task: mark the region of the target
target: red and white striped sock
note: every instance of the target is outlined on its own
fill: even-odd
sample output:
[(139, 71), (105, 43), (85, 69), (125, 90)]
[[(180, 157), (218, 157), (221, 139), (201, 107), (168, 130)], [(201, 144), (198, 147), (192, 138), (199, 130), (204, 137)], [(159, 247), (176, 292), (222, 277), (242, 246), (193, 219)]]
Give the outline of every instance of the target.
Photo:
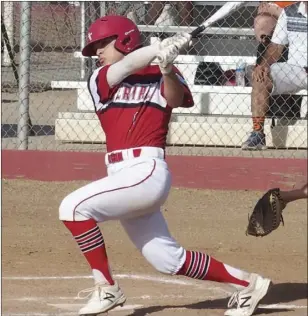
[(249, 273), (232, 267), (221, 262), (205, 254), (200, 252), (190, 251), (186, 251), (186, 259), (182, 267), (177, 274), (201, 280), (205, 280), (214, 281), (222, 283), (228, 283), (234, 286), (239, 289), (245, 287), (249, 286)]
[(108, 259), (105, 246), (103, 237), (99, 228), (96, 222), (92, 219), (88, 220), (79, 222), (62, 221), (65, 225), (71, 232), (76, 241), (89, 264), (92, 269), (92, 272), (96, 283), (108, 283), (111, 285), (115, 284), (113, 279), (109, 268)]

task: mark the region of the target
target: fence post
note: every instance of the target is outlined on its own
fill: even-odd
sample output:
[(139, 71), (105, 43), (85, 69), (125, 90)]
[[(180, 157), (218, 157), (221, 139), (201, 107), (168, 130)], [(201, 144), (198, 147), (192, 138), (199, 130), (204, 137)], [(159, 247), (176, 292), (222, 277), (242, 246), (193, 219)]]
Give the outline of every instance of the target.
[[(91, 11), (92, 2), (90, 1), (85, 1), (85, 23), (86, 35), (88, 30), (90, 26), (93, 21)], [(86, 58), (85, 63), (85, 75), (87, 79), (92, 72), (93, 63), (92, 58)]]
[(18, 150), (28, 150), (28, 140), (30, 128), (28, 124), (29, 122), (29, 95), (30, 73), (30, 46), (31, 18), (31, 5), (29, 1), (23, 1), (20, 3), (21, 7), (20, 34), (20, 59), (19, 74), (20, 78), (19, 91), (19, 113), (18, 132), (17, 130), (18, 138)]
[(106, 6), (105, 1), (101, 1), (100, 4), (100, 17), (102, 17), (106, 15)]
[[(3, 22), (5, 26), (7, 34), (8, 41), (12, 48), (14, 47), (14, 22), (13, 9), (14, 5), (12, 1), (7, 1), (3, 2)], [(4, 45), (4, 49), (2, 57), (2, 65), (5, 66), (11, 66), (12, 61), (10, 57), (9, 52), (6, 46), (7, 45)]]
[[(80, 40), (81, 46), (80, 44), (81, 48), (80, 52), (84, 47), (85, 45), (86, 34), (85, 25), (85, 1), (81, 1), (80, 5), (81, 19), (81, 36)], [(82, 56), (80, 60), (81, 64), (81, 79), (84, 79), (85, 77), (85, 58)]]

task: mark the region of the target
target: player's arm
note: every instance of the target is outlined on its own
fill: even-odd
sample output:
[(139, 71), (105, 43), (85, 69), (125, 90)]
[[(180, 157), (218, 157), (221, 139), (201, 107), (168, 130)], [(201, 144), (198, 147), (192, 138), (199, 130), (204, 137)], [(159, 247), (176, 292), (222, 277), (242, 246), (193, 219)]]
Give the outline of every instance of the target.
[(194, 104), (192, 95), (182, 75), (178, 69), (171, 64), (167, 66), (170, 67), (166, 74), (166, 69), (160, 67), (163, 76), (162, 81), (161, 90), (162, 94), (166, 100), (169, 107), (173, 108), (182, 107), (192, 107)]
[[(161, 92), (163, 96), (166, 100), (169, 107), (173, 108), (182, 107), (190, 107), (194, 105), (193, 99), (190, 91), (181, 73), (173, 64), (179, 53), (181, 49), (188, 46), (191, 40), (191, 35), (187, 33), (179, 33), (175, 37), (164, 40), (161, 44), (161, 48), (158, 60), (158, 65), (160, 69), (162, 75)], [(168, 45), (169, 44), (171, 46), (164, 47), (164, 43)]]
[(151, 64), (153, 60), (157, 57), (158, 53), (163, 51), (164, 55), (164, 58), (171, 58), (173, 62), (177, 55), (173, 53), (175, 49), (178, 54), (178, 50), (182, 48), (188, 44), (190, 37), (189, 33), (184, 36), (172, 38), (175, 44), (165, 47), (162, 45), (164, 41), (148, 46), (138, 49), (129, 54), (125, 56), (119, 61), (111, 65), (107, 65), (100, 70), (96, 80), (96, 84), (98, 87), (100, 102), (103, 103), (102, 100), (108, 99), (109, 95), (117, 85), (130, 75)]
[(140, 48), (125, 56), (123, 59), (116, 63), (112, 64), (109, 68), (107, 72), (107, 80), (108, 84), (111, 88), (123, 81), (127, 77), (150, 64), (156, 57), (159, 51), (159, 44), (154, 44), (152, 45)]
[(171, 69), (169, 73), (167, 73), (163, 74), (163, 81), (164, 89), (163, 93), (166, 100), (169, 106), (173, 108), (180, 107), (183, 105), (184, 99), (184, 87), (177, 75), (173, 69)]

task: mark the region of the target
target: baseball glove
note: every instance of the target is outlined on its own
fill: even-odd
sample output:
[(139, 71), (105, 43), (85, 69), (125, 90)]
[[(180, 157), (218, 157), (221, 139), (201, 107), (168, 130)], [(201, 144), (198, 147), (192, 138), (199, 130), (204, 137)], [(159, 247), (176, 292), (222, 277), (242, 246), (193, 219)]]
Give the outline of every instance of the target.
[(246, 230), (246, 235), (251, 235), (257, 237), (263, 237), (269, 234), (274, 230), (278, 228), (281, 222), (284, 226), (284, 222), (282, 214), (283, 209), (286, 207), (286, 204), (281, 197), (279, 188), (275, 188), (266, 192), (258, 201), (254, 208), (252, 213), (250, 217), (248, 215), (248, 226)]

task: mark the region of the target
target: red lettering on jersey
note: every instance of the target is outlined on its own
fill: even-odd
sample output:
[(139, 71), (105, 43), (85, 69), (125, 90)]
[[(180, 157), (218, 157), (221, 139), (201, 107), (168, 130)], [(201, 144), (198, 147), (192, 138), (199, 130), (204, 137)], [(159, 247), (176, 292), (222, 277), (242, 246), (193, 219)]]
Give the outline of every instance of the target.
[(122, 98), (127, 101), (131, 100), (130, 99), (130, 92), (131, 88), (127, 87), (124, 87), (123, 93), (123, 97)]
[(118, 89), (113, 99), (115, 101), (121, 99), (120, 93), (121, 95), (121, 89)]
[(140, 89), (138, 98), (139, 100), (142, 99), (140, 100), (144, 99), (148, 89), (148, 87), (141, 86)]
[(135, 101), (136, 95), (137, 86), (133, 86), (131, 89), (131, 98), (132, 102), (134, 99)]
[(147, 94), (145, 100), (146, 101), (151, 101), (151, 100), (153, 97), (156, 90), (157, 89), (158, 89), (157, 85), (149, 87), (148, 92), (147, 90)]

